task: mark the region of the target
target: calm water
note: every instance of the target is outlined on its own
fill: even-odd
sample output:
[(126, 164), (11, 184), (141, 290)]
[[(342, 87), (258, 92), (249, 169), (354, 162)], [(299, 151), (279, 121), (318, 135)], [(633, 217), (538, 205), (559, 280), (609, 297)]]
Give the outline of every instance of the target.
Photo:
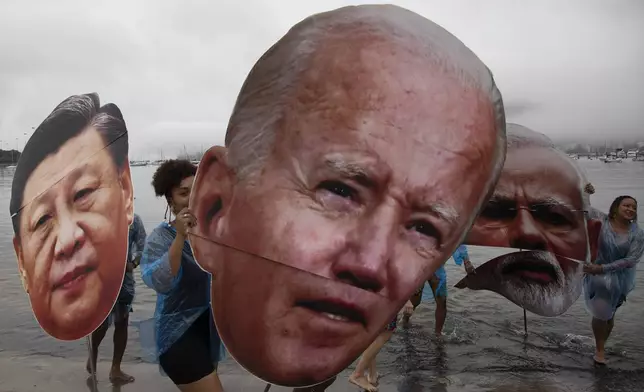
[[(444, 342), (433, 340), (433, 300), (426, 301), (415, 314), (411, 325), (407, 329), (400, 328), (379, 357), (381, 371), (389, 381), (395, 380), (400, 391), (545, 391), (640, 391), (644, 382), (644, 341), (641, 334), (644, 317), (644, 273), (639, 274), (637, 287), (617, 314), (615, 328), (609, 342), (610, 368), (596, 370), (592, 364), (593, 342), (588, 317), (580, 300), (564, 315), (557, 318), (545, 318), (528, 314), (528, 337), (523, 337), (523, 310), (498, 295), (491, 292), (459, 290), (452, 287), (465, 273), (449, 260), (447, 267), (450, 289)], [(11, 180), (11, 172), (0, 168), (0, 303), (0, 356), (44, 355), (80, 359), (86, 358), (87, 351), (84, 342), (59, 342), (42, 333), (33, 316), (19, 280), (11, 241), (12, 231), (8, 214)], [(592, 199), (595, 207), (605, 211), (614, 197), (627, 193), (644, 202), (644, 162), (626, 162), (619, 164), (608, 164), (583, 159), (579, 161), (597, 190)], [(154, 197), (150, 182), (154, 167), (133, 167), (132, 172), (136, 194), (135, 207), (149, 232), (163, 219), (164, 202)], [(133, 324), (153, 316), (155, 293), (142, 284), (137, 270), (137, 291), (132, 318)], [(130, 343), (124, 361), (142, 361), (143, 356), (136, 328), (131, 328)], [(471, 249), (470, 256), (475, 265), (491, 257), (479, 249)], [(106, 339), (101, 355), (106, 361), (111, 353), (111, 339)], [(640, 225), (644, 224), (641, 212)]]

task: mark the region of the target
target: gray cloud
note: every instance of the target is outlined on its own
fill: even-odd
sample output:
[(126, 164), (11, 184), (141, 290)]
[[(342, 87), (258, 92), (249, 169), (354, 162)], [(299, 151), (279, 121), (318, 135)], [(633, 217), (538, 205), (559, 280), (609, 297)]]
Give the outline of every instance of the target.
[(514, 100), (516, 101), (511, 101), (504, 104), (506, 115), (506, 117), (511, 118), (526, 114), (532, 111), (538, 110), (539, 105), (533, 102), (528, 101), (524, 101)]
[[(65, 0), (47, 1), (4, 0), (0, 17), (0, 139), (5, 147), (23, 146), (24, 134), (39, 124), (58, 102), (72, 94), (97, 91), (104, 102), (115, 102), (121, 107), (130, 130), (132, 158), (143, 158), (163, 150), (167, 156), (186, 148), (194, 149), (222, 142), (229, 115), (242, 82), (257, 58), (295, 23), (310, 14), (360, 2), (330, 1), (323, 2), (261, 1), (154, 0), (95, 2)], [(417, 1), (393, 2), (428, 17), (449, 30), (472, 48), (494, 73), (507, 105), (509, 121), (522, 123), (553, 138), (600, 137), (605, 133), (626, 137), (643, 136), (644, 113), (640, 96), (644, 88), (644, 45), (640, 37), (644, 36), (644, 2), (623, 0), (617, 3), (598, 0), (558, 1)]]

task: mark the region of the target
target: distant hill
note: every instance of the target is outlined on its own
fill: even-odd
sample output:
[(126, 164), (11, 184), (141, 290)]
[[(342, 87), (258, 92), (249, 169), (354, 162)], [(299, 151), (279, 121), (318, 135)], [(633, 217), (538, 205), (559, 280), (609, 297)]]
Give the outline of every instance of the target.
[(15, 164), (18, 160), (20, 156), (20, 152), (16, 150), (1, 150), (0, 148), (0, 165), (8, 165)]
[(557, 147), (562, 150), (569, 153), (579, 153), (583, 154), (588, 153), (603, 153), (606, 151), (614, 151), (619, 148), (627, 151), (634, 149), (644, 149), (644, 143), (640, 142), (609, 142), (603, 143), (577, 143), (573, 142), (567, 143), (557, 143)]

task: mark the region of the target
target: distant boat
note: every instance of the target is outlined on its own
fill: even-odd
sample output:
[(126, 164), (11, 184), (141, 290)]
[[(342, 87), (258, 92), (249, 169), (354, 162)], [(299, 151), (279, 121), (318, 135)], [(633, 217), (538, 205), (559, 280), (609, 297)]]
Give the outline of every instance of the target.
[(622, 159), (620, 158), (615, 158), (608, 156), (610, 157), (606, 157), (603, 161), (606, 163), (622, 163)]
[(198, 166), (200, 162), (200, 160), (191, 160), (190, 162), (193, 164)]

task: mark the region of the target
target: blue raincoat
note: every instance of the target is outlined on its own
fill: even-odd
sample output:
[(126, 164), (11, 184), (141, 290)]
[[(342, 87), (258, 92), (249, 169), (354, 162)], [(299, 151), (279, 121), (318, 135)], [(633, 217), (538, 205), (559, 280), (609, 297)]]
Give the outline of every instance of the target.
[[(225, 352), (218, 336), (212, 317), (210, 298), (211, 276), (197, 265), (194, 258), (188, 240), (184, 243), (180, 268), (177, 274), (173, 276), (170, 265), (169, 256), (169, 249), (177, 234), (175, 229), (164, 221), (152, 231), (146, 241), (141, 262), (141, 268), (142, 278), (145, 284), (157, 292), (157, 298), (154, 321), (154, 331), (155, 357), (157, 364), (159, 357), (167, 351), (188, 329), (204, 312), (209, 312), (211, 321), (211, 343), (212, 363), (216, 364), (225, 357)], [(142, 344), (146, 337), (142, 336)], [(147, 332), (142, 328), (142, 334)]]
[(466, 259), (469, 259), (468, 251), (466, 245), (462, 244), (455, 251), (452, 256), (455, 262), (458, 266), (461, 266)]
[[(439, 284), (436, 291), (440, 296), (447, 297), (447, 277), (444, 265), (440, 265), (442, 266), (434, 273), (439, 280)], [(468, 251), (466, 245), (462, 244), (455, 250), (452, 256), (454, 260), (456, 265), (460, 266), (463, 264), (464, 260), (469, 259)], [(422, 293), (422, 301), (424, 301), (433, 299), (433, 293), (431, 288), (426, 281)]]
[(586, 275), (584, 279), (584, 294), (586, 307), (593, 317), (606, 321), (613, 318), (616, 310), (623, 302), (635, 285), (636, 267), (644, 253), (644, 231), (635, 223), (631, 224), (628, 234), (620, 235), (613, 230), (607, 215), (599, 211), (593, 209), (590, 217), (603, 221), (599, 239), (598, 253), (596, 263), (602, 265), (604, 274), (592, 275)]
[[(146, 234), (143, 222), (137, 214), (134, 214), (134, 218), (132, 223), (129, 228), (129, 236), (127, 262), (137, 268), (137, 259), (142, 256), (143, 251), (146, 239)], [(135, 295), (135, 282), (133, 272), (126, 270), (121, 290), (117, 301), (123, 303), (131, 304)]]

